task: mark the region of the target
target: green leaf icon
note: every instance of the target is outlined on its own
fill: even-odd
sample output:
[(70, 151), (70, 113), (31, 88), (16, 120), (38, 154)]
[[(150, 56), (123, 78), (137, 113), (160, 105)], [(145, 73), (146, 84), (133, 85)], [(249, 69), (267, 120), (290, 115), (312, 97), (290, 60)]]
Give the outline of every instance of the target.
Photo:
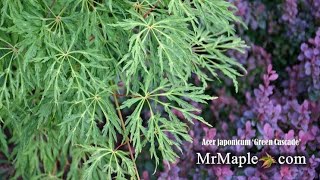
[(267, 153), (266, 152), (266, 156), (261, 157), (259, 160), (259, 161), (263, 161), (262, 167), (265, 168), (270, 168), (272, 164), (276, 163), (275, 159), (270, 155)]

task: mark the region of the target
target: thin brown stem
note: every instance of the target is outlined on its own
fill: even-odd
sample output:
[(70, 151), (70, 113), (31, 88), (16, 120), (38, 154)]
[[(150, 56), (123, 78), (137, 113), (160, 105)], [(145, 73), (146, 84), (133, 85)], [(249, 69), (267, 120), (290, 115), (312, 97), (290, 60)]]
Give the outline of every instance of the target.
[(56, 0), (53, 0), (50, 6), (46, 15), (46, 19), (48, 17), (50, 13), (50, 9), (52, 9), (56, 2)]
[(128, 97), (137, 98), (142, 96), (133, 95), (119, 94), (116, 93), (114, 94), (118, 97)]
[(119, 145), (118, 145), (115, 150), (117, 150), (121, 147), (127, 143), (123, 143)]
[(143, 15), (144, 18), (147, 18), (150, 13), (155, 9), (160, 2), (160, 0), (157, 0), (156, 4)]
[[(126, 131), (125, 126), (125, 125), (121, 111), (119, 107), (120, 107), (119, 104), (117, 96), (115, 92), (114, 91), (113, 95), (117, 111), (118, 115), (120, 119), (121, 125), (124, 132)], [(134, 155), (133, 157), (133, 152), (131, 147), (129, 138), (128, 137), (124, 137), (126, 138), (126, 142), (125, 143), (127, 144), (130, 154), (131, 160), (132, 160), (134, 164), (134, 168), (136, 173), (137, 179), (140, 180), (140, 178), (138, 170), (136, 165)]]

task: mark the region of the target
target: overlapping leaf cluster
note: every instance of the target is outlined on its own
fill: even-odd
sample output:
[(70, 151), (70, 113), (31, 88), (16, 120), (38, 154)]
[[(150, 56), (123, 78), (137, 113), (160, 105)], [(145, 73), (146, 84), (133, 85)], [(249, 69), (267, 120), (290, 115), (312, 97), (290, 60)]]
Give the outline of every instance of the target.
[[(135, 159), (142, 151), (142, 147), (148, 147), (151, 156), (158, 165), (161, 159), (173, 162), (178, 156), (177, 152), (184, 140), (191, 141), (187, 131), (187, 124), (176, 116), (172, 111), (179, 111), (190, 123), (195, 119), (206, 123), (200, 116), (193, 114), (198, 110), (188, 103), (192, 101), (203, 103), (213, 98), (203, 94), (206, 82), (212, 80), (219, 70), (232, 79), (237, 87), (236, 78), (245, 71), (240, 64), (224, 54), (229, 49), (241, 50), (246, 46), (235, 34), (232, 23), (240, 21), (234, 14), (235, 7), (222, 0), (196, 0), (192, 1), (170, 0), (121, 1), (101, 0), (35, 0), (23, 1), (1, 0), (0, 6), (0, 150), (5, 157), (7, 166), (11, 166), (5, 175), (17, 178), (89, 179), (102, 178), (139, 178), (135, 165)], [(203, 87), (196, 87), (188, 81), (193, 73), (202, 81)], [(124, 147), (131, 144), (135, 150), (135, 158)], [(124, 92), (123, 98), (118, 99), (120, 92)], [(121, 115), (121, 111), (127, 112), (127, 117)], [(144, 115), (144, 110), (149, 111), (149, 116)]]

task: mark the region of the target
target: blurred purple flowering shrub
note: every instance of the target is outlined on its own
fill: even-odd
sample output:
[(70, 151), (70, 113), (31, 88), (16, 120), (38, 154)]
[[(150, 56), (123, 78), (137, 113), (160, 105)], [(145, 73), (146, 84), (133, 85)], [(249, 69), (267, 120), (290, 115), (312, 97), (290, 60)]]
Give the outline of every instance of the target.
[[(202, 106), (202, 115), (215, 126), (210, 128), (195, 121), (194, 127), (189, 132), (194, 139), (194, 143), (185, 143), (182, 156), (173, 164), (164, 163), (163, 171), (157, 174), (160, 179), (237, 179), (241, 180), (270, 179), (312, 179), (319, 178), (320, 166), (320, 128), (320, 7), (320, 0), (307, 0), (303, 1), (295, 0), (272, 1), (262, 0), (253, 1), (247, 0), (231, 0), (238, 9), (237, 15), (242, 17), (247, 25), (248, 29), (237, 26), (239, 32), (251, 47), (243, 54), (232, 51), (227, 52), (245, 66), (248, 72), (246, 76), (239, 80), (239, 93), (235, 93), (231, 82), (227, 79), (222, 79), (224, 86), (209, 86), (206, 91), (220, 97), (212, 101), (209, 107)], [(306, 166), (275, 165), (268, 169), (264, 169), (259, 166), (249, 166), (242, 168), (225, 165), (220, 166), (196, 165), (196, 152), (232, 152), (237, 153), (250, 152), (260, 155), (266, 152), (276, 155), (293, 154), (305, 155), (308, 161)], [(254, 138), (265, 139), (301, 139), (299, 146), (229, 146), (225, 147), (209, 146), (201, 146), (202, 138), (209, 139), (250, 139)], [(193, 106), (200, 106), (194, 102)]]
[(319, 90), (320, 90), (320, 27), (316, 33), (316, 34), (315, 38), (310, 38), (307, 43), (303, 43), (301, 46), (301, 52), (298, 58), (301, 61), (304, 68), (304, 77), (309, 78), (311, 81), (311, 85), (314, 89)]
[(289, 23), (293, 23), (297, 20), (296, 19), (298, 12), (298, 4), (297, 0), (285, 0), (285, 2), (283, 6), (283, 10), (284, 12), (282, 16), (282, 18), (284, 21), (288, 21)]

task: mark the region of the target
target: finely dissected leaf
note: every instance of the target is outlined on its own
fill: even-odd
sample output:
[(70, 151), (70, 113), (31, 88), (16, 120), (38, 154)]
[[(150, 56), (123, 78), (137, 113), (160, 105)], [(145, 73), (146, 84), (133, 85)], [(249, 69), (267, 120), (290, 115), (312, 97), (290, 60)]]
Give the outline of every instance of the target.
[[(146, 82), (146, 86), (141, 85), (141, 89), (145, 94), (141, 94), (135, 93), (134, 97), (124, 102), (123, 103), (122, 109), (128, 107), (134, 106), (135, 108), (131, 115), (127, 117), (126, 126), (127, 131), (126, 134), (130, 137), (137, 152), (135, 153), (140, 153), (142, 149), (147, 142), (150, 143), (151, 149), (150, 147), (151, 157), (155, 158), (157, 165), (159, 162), (159, 158), (156, 149), (159, 149), (163, 158), (171, 162), (175, 160), (178, 156), (174, 151), (172, 146), (180, 150), (180, 144), (185, 140), (191, 141), (186, 129), (186, 123), (179, 121), (177, 116), (171, 111), (176, 110), (181, 112), (187, 120), (193, 123), (193, 118), (211, 126), (201, 117), (193, 113), (199, 110), (192, 106), (187, 100), (204, 103), (215, 98), (203, 94), (203, 88), (195, 87), (191, 85), (187, 87), (183, 86), (174, 86), (166, 80), (162, 80), (157, 88), (153, 90), (149, 90), (150, 82)], [(148, 125), (146, 128), (142, 126), (142, 110), (144, 105), (148, 106), (151, 116), (148, 121)], [(163, 117), (158, 113), (161, 108), (168, 114), (169, 120)], [(174, 139), (170, 139), (166, 133), (171, 133), (174, 137)], [(145, 143), (141, 143), (143, 138)], [(164, 98), (168, 99), (165, 101), (162, 99)], [(158, 147), (156, 148), (155, 141)]]
[(86, 170), (84, 174), (84, 179), (97, 178), (101, 177), (102, 175), (104, 178), (111, 179), (115, 175), (116, 179), (122, 178), (123, 180), (126, 176), (124, 175), (129, 175), (133, 177), (135, 177), (133, 165), (131, 161), (128, 157), (128, 154), (120, 150), (114, 150), (107, 147), (80, 146), (86, 152), (90, 154), (89, 160), (84, 164), (89, 167)]
[[(157, 143), (150, 143), (150, 148), (151, 158), (155, 158), (157, 166), (159, 163), (159, 159), (158, 150), (160, 153), (162, 158), (170, 162), (174, 162), (178, 156), (173, 148), (176, 148), (182, 151), (180, 147), (182, 145), (183, 141), (187, 141), (191, 142), (191, 138), (187, 132), (186, 124), (178, 121), (169, 121), (165, 118), (161, 118), (158, 114), (149, 119), (147, 135), (146, 136), (146, 141), (153, 142)], [(169, 135), (173, 135), (174, 138), (170, 138)]]

